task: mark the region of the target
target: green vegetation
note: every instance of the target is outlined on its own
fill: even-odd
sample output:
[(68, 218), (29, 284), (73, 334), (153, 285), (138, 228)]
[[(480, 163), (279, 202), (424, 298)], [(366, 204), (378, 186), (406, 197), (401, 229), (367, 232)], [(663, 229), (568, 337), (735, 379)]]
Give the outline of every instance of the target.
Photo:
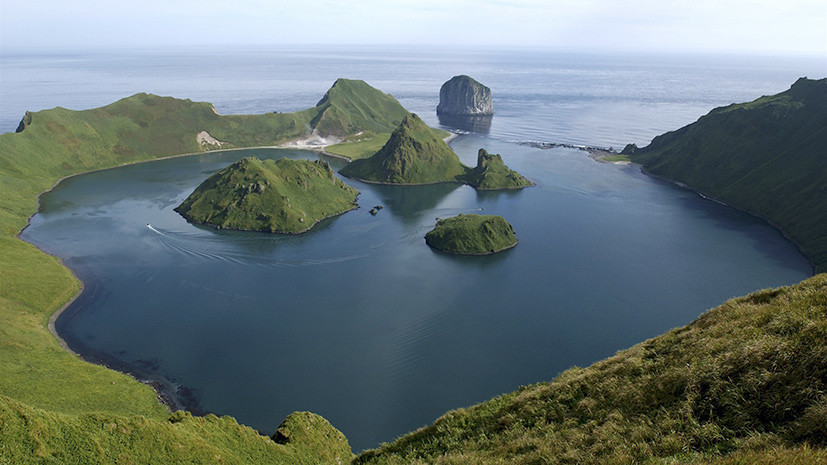
[[(337, 144), (326, 146), (325, 152), (335, 155), (341, 156), (353, 160), (367, 158), (373, 155), (383, 147), (390, 137), (391, 132), (377, 134), (365, 133), (356, 135), (352, 139)], [(438, 138), (445, 140), (451, 133), (440, 129), (430, 128)]]
[[(347, 463), (352, 456), (347, 440), (321, 417), (303, 412), (290, 415), (270, 439), (230, 418), (166, 412), (153, 390), (126, 375), (84, 362), (63, 349), (47, 328), (49, 317), (77, 293), (81, 284), (59, 260), (14, 237), (37, 209), (36, 197), (67, 175), (171, 155), (222, 148), (270, 145), (309, 135), (355, 138), (358, 132), (380, 138), (398, 126), (406, 114), (394, 100), (359, 81), (339, 80), (317, 107), (292, 114), (218, 116), (210, 104), (139, 94), (99, 109), (72, 111), (60, 108), (25, 114), (18, 134), (0, 134), (0, 463)], [(712, 464), (775, 463), (809, 464), (827, 462), (827, 273), (790, 287), (757, 292), (710, 310), (691, 324), (635, 346), (584, 369), (572, 368), (550, 382), (526, 387), (474, 407), (450, 412), (433, 424), (358, 457), (356, 463), (708, 463)], [(756, 212), (780, 225), (823, 267), (824, 209), (813, 208), (823, 204), (823, 160), (815, 156), (825, 131), (823, 111), (825, 81), (801, 80), (789, 92), (714, 111), (694, 125), (663, 136), (631, 157), (656, 171), (676, 166), (691, 174), (693, 170), (679, 162), (678, 153), (693, 153), (710, 178), (718, 179), (717, 189), (729, 190), (729, 183), (757, 195), (776, 195), (800, 222), (790, 225), (773, 216)], [(766, 153), (747, 152), (746, 138), (766, 136), (753, 146), (788, 148), (765, 160)], [(750, 184), (778, 181), (770, 194)], [(725, 150), (726, 157), (709, 160), (711, 149)], [(417, 137), (400, 140), (414, 148), (424, 135)], [(741, 173), (733, 182), (719, 173)], [(710, 194), (737, 206), (746, 207), (715, 193)]]
[(481, 190), (493, 190), (520, 189), (534, 184), (515, 171), (509, 169), (504, 163), (500, 154), (489, 154), (485, 149), (481, 148), (478, 153), (478, 158), (477, 165), (474, 169), (470, 169), (468, 173), (464, 178), (467, 183), (476, 189)]
[[(482, 190), (507, 189), (517, 189), (532, 185), (532, 183), (507, 167), (499, 154), (490, 155), (484, 149), (480, 149), (477, 167), (472, 169), (465, 166), (443, 140), (416, 115), (411, 113), (403, 121), (380, 150), (370, 157), (355, 160), (343, 168), (340, 173), (346, 176), (368, 182), (392, 184), (430, 184), (444, 182), (462, 182)], [(366, 142), (349, 152), (364, 157), (364, 151), (372, 146)], [(340, 144), (339, 148), (346, 144)]]
[(599, 157), (597, 161), (608, 162), (632, 162), (630, 155), (620, 154), (615, 155), (608, 155)]
[(206, 180), (175, 210), (190, 221), (224, 228), (285, 233), (299, 233), (307, 231), (320, 221), (356, 208), (355, 203), (358, 191), (342, 182), (326, 162), (284, 159), (262, 161), (255, 157), (247, 157), (214, 174)]
[(409, 113), (380, 150), (371, 157), (353, 161), (339, 171), (343, 175), (369, 182), (401, 184), (429, 184), (443, 182), (457, 182), (465, 173), (465, 169), (454, 152), (415, 114)]
[[(59, 419), (66, 442), (61, 445), (59, 435), (48, 439), (56, 450), (72, 450), (77, 442), (70, 438), (84, 436), (94, 439), (94, 422), (87, 422), (91, 415), (108, 417), (141, 415), (130, 422), (164, 422), (170, 415), (151, 388), (128, 376), (81, 360), (63, 349), (47, 328), (49, 317), (80, 290), (80, 283), (60, 261), (15, 237), (37, 208), (37, 196), (65, 176), (149, 159), (213, 149), (270, 145), (313, 135), (326, 136), (369, 131), (391, 132), (406, 113), (397, 101), (360, 81), (338, 80), (320, 106), (292, 114), (219, 116), (210, 104), (144, 94), (138, 94), (101, 108), (76, 112), (62, 108), (26, 113), (18, 133), (0, 134), (0, 393), (3, 412), (21, 410), (28, 433), (33, 439), (49, 433), (39, 418)], [(0, 462), (18, 463), (27, 449), (15, 439), (10, 420), (0, 421)], [(232, 430), (220, 452), (224, 457), (243, 452), (231, 441)], [(147, 454), (154, 450), (147, 442), (135, 442), (135, 448), (145, 448)], [(195, 428), (186, 437), (191, 443), (200, 430)], [(163, 444), (164, 429), (158, 429), (157, 444)], [(40, 461), (41, 449), (35, 449), (31, 461)], [(122, 437), (118, 451), (131, 446)], [(198, 137), (204, 131), (211, 137)]]
[(428, 232), (425, 237), (426, 243), (430, 246), (445, 253), (463, 255), (487, 255), (499, 252), (516, 246), (518, 242), (512, 227), (503, 217), (494, 215), (462, 214), (454, 217), (438, 220), (435, 228)]
[(646, 147), (627, 146), (623, 153), (629, 155), (632, 161), (643, 164), (643, 169), (648, 173), (681, 183), (699, 192), (766, 219), (784, 231), (814, 263), (818, 271), (827, 270), (827, 158), (824, 151), (827, 146), (827, 79), (813, 80), (801, 78), (788, 90), (779, 94), (760, 98), (752, 102), (717, 108), (690, 125), (657, 137)]
[(756, 292), (746, 297), (734, 299), (704, 314), (692, 323), (632, 347), (587, 368), (570, 368), (551, 382), (532, 385), (472, 407), (448, 412), (433, 424), (359, 456), (355, 464), (440, 463), (684, 463), (713, 462), (735, 453), (719, 463), (739, 463), (736, 458), (769, 462), (781, 449), (801, 458), (823, 457), (827, 440), (827, 274), (822, 274), (793, 286)]
[(30, 407), (0, 395), (0, 463), (17, 464), (33, 464), (48, 463), (63, 464), (124, 463), (169, 464), (189, 463), (198, 464), (295, 464), (348, 463), (353, 456), (346, 438), (321, 417), (305, 412), (296, 412), (287, 417), (272, 438), (262, 436), (251, 428), (240, 425), (231, 417), (210, 415), (199, 418), (181, 410), (162, 420), (136, 415), (116, 415), (105, 413), (88, 413), (77, 415), (67, 415)]

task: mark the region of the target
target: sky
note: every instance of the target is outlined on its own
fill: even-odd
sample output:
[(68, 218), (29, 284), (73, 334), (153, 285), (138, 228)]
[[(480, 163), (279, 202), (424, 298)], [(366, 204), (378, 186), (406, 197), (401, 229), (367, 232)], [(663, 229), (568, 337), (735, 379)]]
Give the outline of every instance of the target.
[(827, 56), (827, 0), (426, 0), (408, 1), (388, 0), (346, 1), (324, 0), (289, 1), (271, 0), (147, 0), (139, 1), (101, 0), (0, 0), (0, 48), (7, 51), (29, 46), (46, 49), (180, 46), (329, 44), (525, 48), (571, 51), (743, 52)]

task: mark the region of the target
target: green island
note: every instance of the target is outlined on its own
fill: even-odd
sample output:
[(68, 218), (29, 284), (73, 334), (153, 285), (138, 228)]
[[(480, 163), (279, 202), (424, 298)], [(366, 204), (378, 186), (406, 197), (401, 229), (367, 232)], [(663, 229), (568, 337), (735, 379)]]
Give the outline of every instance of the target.
[[(448, 412), (433, 424), (354, 457), (345, 437), (320, 416), (305, 412), (290, 414), (272, 436), (264, 436), (226, 416), (195, 417), (185, 412), (168, 412), (151, 388), (126, 375), (85, 361), (65, 350), (49, 330), (50, 320), (76, 296), (83, 286), (60, 261), (16, 237), (37, 210), (37, 197), (66, 176), (147, 160), (217, 149), (272, 145), (314, 137), (334, 137), (346, 140), (393, 131), (407, 114), (395, 100), (359, 81), (338, 80), (317, 107), (292, 114), (219, 116), (210, 104), (139, 94), (95, 110), (73, 111), (59, 108), (26, 114), (18, 133), (0, 134), (0, 463), (222, 463), (226, 464), (403, 463), (644, 463), (665, 464), (826, 463), (827, 451), (827, 273), (792, 286), (759, 291), (709, 310), (690, 324), (644, 342), (586, 368), (572, 368), (551, 381), (525, 387), (475, 406)], [(793, 145), (769, 159), (734, 153), (705, 168), (707, 177), (734, 171), (752, 182), (773, 180), (764, 166), (773, 167), (784, 204), (770, 203), (764, 216), (782, 227), (823, 270), (823, 190), (823, 158), (815, 158), (825, 130), (824, 120), (797, 119), (797, 130), (777, 115), (820, 114), (811, 101), (824, 102), (824, 81), (803, 80), (786, 93), (715, 111), (698, 122), (630, 155), (656, 175), (661, 164), (683, 166), (676, 157), (678, 147), (690, 151), (689, 137), (699, 140), (707, 134), (720, 135), (705, 146), (709, 153), (693, 148), (699, 163), (752, 137), (796, 134)], [(785, 226), (777, 217), (787, 215), (793, 209), (808, 227)], [(799, 192), (782, 179), (785, 173), (802, 185)], [(794, 153), (806, 155), (799, 163), (781, 163)], [(751, 111), (763, 109), (761, 119)]]
[(460, 255), (488, 255), (500, 252), (515, 247), (518, 242), (512, 226), (501, 216), (493, 215), (462, 214), (452, 217), (438, 220), (435, 227), (425, 235), (426, 244), (444, 253)]
[(316, 107), (294, 113), (271, 113), (259, 115), (219, 115), (211, 104), (141, 93), (100, 108), (78, 111), (61, 108), (26, 113), (17, 132), (0, 134), (0, 426), (0, 463), (109, 463), (129, 461), (140, 463), (216, 463), (219, 456), (224, 463), (303, 463), (334, 462), (340, 451), (351, 452), (345, 440), (331, 435), (325, 421), (313, 421), (296, 440), (280, 445), (229, 418), (172, 416), (152, 388), (123, 373), (86, 362), (66, 350), (50, 331), (51, 321), (80, 293), (83, 284), (57, 259), (16, 237), (38, 208), (38, 196), (68, 176), (143, 161), (221, 149), (280, 145), (315, 138), (346, 139), (360, 133), (390, 133), (407, 113), (396, 100), (361, 81), (338, 79)]
[(827, 160), (824, 153), (827, 146), (827, 79), (813, 80), (801, 78), (786, 91), (775, 95), (762, 97), (754, 101), (717, 108), (690, 125), (657, 137), (646, 147), (627, 146), (622, 153), (632, 161), (641, 164), (646, 173), (678, 183), (717, 200), (765, 219), (779, 228), (810, 258), (819, 272), (827, 270)]
[(497, 154), (490, 154), (482, 147), (478, 152), (478, 159), (476, 168), (469, 169), (464, 179), (470, 185), (478, 190), (501, 190), (520, 189), (534, 185), (533, 183), (515, 171), (508, 168), (503, 161), (501, 155)]
[(356, 208), (357, 190), (338, 179), (329, 164), (323, 161), (293, 160), (286, 158), (262, 161), (255, 157), (246, 157), (207, 178), (176, 210), (190, 222), (210, 225), (221, 228), (295, 234), (305, 232), (324, 219), (335, 216)]
[(490, 190), (501, 189), (519, 189), (533, 184), (505, 165), (500, 155), (489, 155), (484, 149), (479, 152), (477, 168), (469, 168), (462, 164), (457, 156), (444, 141), (433, 132), (416, 114), (410, 113), (394, 131), (382, 148), (370, 157), (358, 159), (353, 161), (340, 170), (341, 175), (367, 182), (386, 184), (430, 184), (446, 182), (464, 183), (478, 189)]

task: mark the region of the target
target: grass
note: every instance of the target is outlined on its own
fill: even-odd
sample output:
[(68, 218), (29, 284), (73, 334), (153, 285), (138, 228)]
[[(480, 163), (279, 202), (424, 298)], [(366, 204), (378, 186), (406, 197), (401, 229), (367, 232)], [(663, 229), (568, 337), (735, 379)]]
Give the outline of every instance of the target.
[(632, 160), (629, 155), (619, 154), (614, 155), (608, 155), (599, 157), (599, 161), (608, 162), (631, 162)]
[(429, 184), (445, 182), (462, 182), (480, 190), (517, 189), (533, 184), (514, 171), (507, 168), (499, 154), (492, 155), (480, 148), (477, 167), (472, 169), (462, 164), (457, 156), (439, 136), (416, 115), (411, 113), (404, 119), (378, 151), (366, 158), (365, 154), (377, 146), (377, 139), (364, 140), (353, 143), (358, 145), (339, 144), (331, 149), (342, 155), (357, 155), (357, 158), (339, 171), (346, 176), (369, 182), (393, 184)]
[(817, 271), (825, 271), (827, 264), (827, 199), (824, 180), (827, 175), (827, 158), (824, 153), (827, 142), (827, 78), (815, 81), (801, 78), (787, 91), (750, 102), (715, 109), (690, 125), (655, 138), (648, 147), (627, 151), (632, 161), (642, 163), (645, 172), (682, 183), (699, 192), (766, 219), (781, 229), (815, 264)]
[(136, 463), (169, 464), (189, 463), (194, 464), (295, 464), (348, 463), (353, 456), (346, 438), (321, 417), (305, 412), (296, 412), (287, 417), (280, 427), (278, 436), (274, 438), (262, 436), (251, 428), (238, 424), (232, 417), (211, 415), (195, 417), (185, 412), (177, 412), (166, 419), (160, 420), (138, 415), (116, 415), (104, 413), (87, 413), (76, 415), (68, 415), (30, 407), (4, 396), (0, 396), (0, 463), (19, 464), (93, 464)]
[(761, 291), (730, 301), (707, 312), (688, 325), (639, 344), (591, 366), (567, 370), (551, 382), (532, 385), (472, 407), (449, 412), (432, 424), (357, 457), (355, 464), (438, 463), (525, 464), (600, 463), (751, 463), (756, 461), (768, 463), (788, 452), (805, 463), (812, 458), (824, 459), (827, 436), (827, 273), (788, 287)]
[(438, 220), (436, 226), (426, 234), (425, 239), (427, 244), (436, 249), (449, 254), (472, 255), (486, 255), (491, 254), (514, 247), (518, 242), (512, 226), (500, 216), (493, 215), (461, 214), (450, 218)]
[(532, 182), (525, 178), (515, 171), (509, 169), (504, 163), (500, 154), (490, 154), (482, 147), (478, 152), (478, 158), (477, 165), (474, 169), (469, 169), (463, 180), (476, 189), (481, 190), (496, 190), (517, 189), (532, 186)]
[[(77, 293), (81, 283), (57, 260), (15, 237), (37, 208), (37, 195), (51, 188), (61, 178), (79, 173), (178, 154), (202, 152), (215, 147), (202, 147), (195, 136), (204, 130), (222, 143), (222, 148), (273, 145), (312, 134), (326, 136), (376, 130), (388, 132), (399, 123), (405, 111), (395, 100), (360, 81), (338, 80), (321, 106), (290, 114), (241, 115), (219, 116), (210, 104), (140, 93), (101, 108), (79, 111), (58, 108), (25, 114), (25, 129), (19, 133), (0, 134), (0, 390), (5, 415), (17, 410), (28, 412), (26, 418), (50, 418), (63, 435), (75, 434), (95, 443), (95, 422), (89, 422), (89, 415), (100, 415), (104, 418), (130, 416), (132, 422), (164, 422), (170, 415), (150, 387), (118, 372), (87, 363), (64, 350), (47, 329), (49, 317)], [(10, 431), (11, 420), (0, 422), (0, 462), (10, 456), (22, 461), (29, 454)], [(21, 431), (44, 437), (37, 422), (27, 422)], [(60, 435), (50, 438), (56, 451), (71, 444), (60, 445)], [(159, 438), (166, 430), (156, 429)]]
[(316, 161), (283, 159), (262, 161), (255, 157), (247, 157), (214, 174), (202, 183), (176, 210), (190, 221), (224, 228), (284, 233), (299, 233), (307, 231), (320, 221), (356, 208), (355, 203), (358, 191), (342, 182), (326, 162)]
[(410, 113), (394, 131), (389, 139), (378, 152), (369, 158), (353, 161), (340, 170), (343, 175), (354, 178), (371, 182), (402, 184), (426, 184), (442, 182), (457, 182), (458, 178), (464, 175), (466, 170), (455, 153), (415, 114)]

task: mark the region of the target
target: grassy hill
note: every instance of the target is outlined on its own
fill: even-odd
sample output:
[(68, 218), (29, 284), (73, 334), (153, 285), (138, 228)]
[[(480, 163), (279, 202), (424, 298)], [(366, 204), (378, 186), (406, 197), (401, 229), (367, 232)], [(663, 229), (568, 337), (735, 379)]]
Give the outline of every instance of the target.
[(341, 169), (340, 173), (346, 176), (368, 182), (391, 184), (429, 184), (445, 182), (462, 182), (480, 190), (517, 189), (533, 184), (505, 165), (500, 155), (490, 155), (482, 148), (478, 155), (478, 165), (473, 169), (465, 166), (443, 140), (416, 115), (410, 113), (394, 131), (383, 147), (369, 157), (365, 157), (364, 151), (372, 146), (372, 142), (363, 142), (349, 149), (345, 143), (335, 148), (359, 157)]
[(453, 217), (438, 220), (435, 227), (425, 235), (425, 240), (428, 245), (445, 253), (463, 255), (487, 255), (499, 252), (516, 246), (518, 242), (512, 227), (503, 217), (494, 215), (461, 214)]
[(352, 161), (339, 171), (342, 175), (370, 182), (402, 184), (427, 184), (443, 182), (455, 182), (466, 173), (466, 169), (457, 156), (417, 115), (410, 113), (394, 131), (391, 136), (381, 149), (371, 157)]
[(356, 208), (355, 203), (358, 191), (342, 182), (326, 162), (284, 159), (262, 161), (255, 157), (247, 157), (214, 174), (206, 180), (180, 205), (174, 209), (190, 221), (224, 228), (284, 233), (299, 233), (307, 231), (320, 221)]
[(444, 463), (519, 464), (544, 463), (708, 463), (720, 460), (724, 463), (776, 463), (774, 458), (786, 463), (826, 463), (827, 436), (827, 273), (790, 287), (761, 291), (730, 301), (707, 312), (688, 325), (639, 344), (591, 366), (567, 370), (551, 382), (532, 385), (472, 407), (449, 412), (432, 424), (359, 456), (355, 464)]
[[(4, 405), (19, 404), (33, 436), (41, 435), (38, 417), (42, 415), (63, 419), (73, 431), (84, 428), (84, 415), (124, 416), (140, 415), (143, 421), (166, 421), (170, 414), (159, 402), (153, 390), (126, 375), (88, 363), (65, 351), (48, 330), (50, 316), (73, 298), (81, 287), (79, 281), (56, 259), (15, 237), (37, 210), (37, 197), (64, 176), (166, 156), (224, 148), (271, 145), (314, 134), (323, 136), (374, 130), (391, 131), (401, 120), (397, 115), (404, 111), (393, 98), (359, 81), (339, 80), (323, 105), (292, 114), (238, 115), (219, 116), (210, 104), (144, 94), (138, 94), (101, 108), (79, 111), (58, 108), (25, 114), (19, 133), (0, 134), (0, 392)], [(20, 450), (10, 435), (5, 421), (0, 423), (0, 463), (7, 454)], [(348, 108), (361, 108), (365, 101), (377, 107), (370, 113), (348, 114)], [(228, 454), (241, 445), (228, 440), (223, 446), (223, 453)]]
[(508, 168), (504, 163), (500, 154), (490, 154), (482, 147), (478, 152), (478, 157), (477, 166), (469, 170), (464, 179), (471, 186), (478, 190), (493, 190), (516, 189), (532, 186), (532, 182), (528, 180), (518, 173)]
[(291, 464), (348, 463), (353, 456), (346, 438), (321, 417), (307, 412), (297, 412), (289, 415), (270, 439), (249, 428), (239, 424), (231, 417), (210, 415), (199, 417), (180, 411), (162, 420), (136, 415), (116, 415), (105, 413), (87, 413), (76, 415), (67, 415), (30, 407), (0, 395), (0, 464), (40, 464), (45, 463), (86, 465), (95, 463), (112, 464), (118, 463), (165, 464)]
[(717, 108), (690, 125), (657, 137), (645, 148), (628, 147), (624, 151), (648, 173), (681, 183), (706, 195), (766, 219), (786, 233), (815, 264), (819, 271), (827, 271), (827, 79), (813, 80), (801, 78), (788, 90), (779, 94), (760, 98), (752, 102)]

